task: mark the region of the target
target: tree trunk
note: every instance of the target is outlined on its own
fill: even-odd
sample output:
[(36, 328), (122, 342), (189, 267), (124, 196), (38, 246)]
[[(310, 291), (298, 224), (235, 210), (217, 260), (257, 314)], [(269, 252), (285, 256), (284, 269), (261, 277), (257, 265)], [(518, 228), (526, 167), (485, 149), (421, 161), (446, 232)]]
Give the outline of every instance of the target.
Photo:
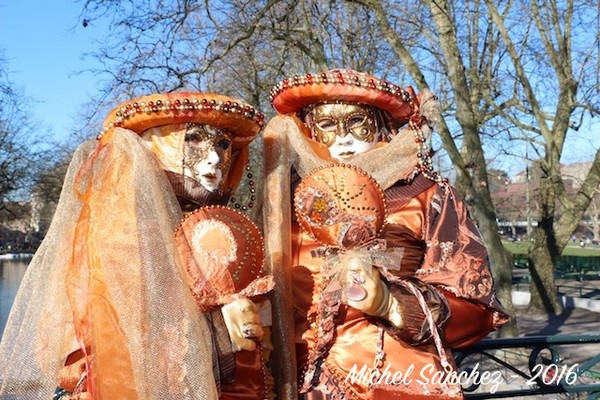
[(594, 240), (600, 240), (600, 208), (598, 204), (600, 200), (596, 194), (589, 208), (588, 212), (590, 215), (590, 219), (592, 227), (591, 228)]
[(504, 325), (499, 334), (500, 337), (514, 337), (518, 336), (518, 332), (515, 315), (515, 309), (512, 300), (512, 265), (514, 265), (512, 254), (506, 250), (501, 241), (498, 233), (498, 229), (496, 223), (490, 223), (490, 219), (484, 219), (480, 221), (479, 227), (486, 244), (494, 278), (495, 278), (496, 292), (499, 300), (502, 304), (507, 312), (511, 317), (508, 323)]
[(528, 258), (531, 277), (531, 283), (530, 287), (531, 299), (528, 308), (530, 312), (538, 314), (556, 315), (561, 313), (562, 309), (556, 293), (554, 275), (554, 267), (557, 257), (553, 256), (550, 249), (556, 248), (556, 245), (551, 243), (552, 239), (544, 230), (541, 226), (533, 230), (532, 245)]

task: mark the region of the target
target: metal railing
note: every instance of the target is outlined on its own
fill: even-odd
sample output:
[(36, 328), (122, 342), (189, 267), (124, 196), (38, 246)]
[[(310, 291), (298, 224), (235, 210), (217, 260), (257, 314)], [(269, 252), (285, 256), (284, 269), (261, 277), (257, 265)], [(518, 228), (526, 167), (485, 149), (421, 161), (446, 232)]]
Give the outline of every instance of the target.
[[(556, 294), (559, 296), (565, 296), (572, 297), (593, 299), (600, 300), (600, 288), (593, 286), (589, 286), (557, 284), (555, 286)], [(520, 291), (529, 291), (530, 287), (530, 283), (526, 281), (515, 281), (513, 284), (513, 290)]]
[[(600, 344), (600, 335), (567, 335), (563, 336), (537, 336), (513, 338), (485, 339), (466, 349), (455, 352), (455, 358), (458, 369), (458, 375), (463, 377), (462, 384), (467, 399), (488, 399), (531, 396), (558, 393), (574, 394), (579, 396), (586, 395), (588, 400), (600, 399), (600, 351), (590, 354), (590, 358), (577, 363), (567, 364), (559, 354), (559, 350), (585, 344)], [(480, 367), (483, 362), (486, 367)]]

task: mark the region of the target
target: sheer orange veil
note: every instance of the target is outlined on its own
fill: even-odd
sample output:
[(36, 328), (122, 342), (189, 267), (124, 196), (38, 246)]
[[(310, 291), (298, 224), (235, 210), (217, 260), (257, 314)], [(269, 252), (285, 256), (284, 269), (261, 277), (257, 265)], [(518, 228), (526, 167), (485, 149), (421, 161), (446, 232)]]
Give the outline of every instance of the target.
[(142, 145), (137, 133), (116, 127), (110, 138), (83, 144), (75, 154), (68, 171), (56, 213), (47, 236), (29, 266), (14, 304), (0, 347), (0, 396), (10, 394), (16, 399), (51, 399), (56, 386), (58, 375), (68, 355), (75, 350), (83, 350), (88, 372), (88, 390), (93, 399), (218, 399), (213, 373), (211, 337), (205, 319), (198, 313), (184, 278), (184, 273), (174, 243), (173, 232), (180, 218), (180, 210), (169, 183), (150, 152)]

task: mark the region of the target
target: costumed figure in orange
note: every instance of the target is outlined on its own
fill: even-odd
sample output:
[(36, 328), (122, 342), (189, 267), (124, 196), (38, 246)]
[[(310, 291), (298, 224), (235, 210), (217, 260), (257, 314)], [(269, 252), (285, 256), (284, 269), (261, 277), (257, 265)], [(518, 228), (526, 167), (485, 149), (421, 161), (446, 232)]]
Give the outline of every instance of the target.
[(29, 266), (14, 303), (0, 347), (0, 395), (9, 394), (18, 399), (102, 399), (251, 399), (271, 397), (271, 376), (265, 365), (269, 350), (268, 333), (269, 312), (261, 314), (256, 302), (264, 303), (264, 295), (273, 288), (272, 278), (263, 274), (263, 239), (257, 227), (243, 214), (224, 206), (244, 175), (248, 157), (248, 144), (258, 135), (264, 125), (263, 114), (237, 99), (215, 94), (195, 93), (154, 94), (123, 103), (110, 113), (97, 140), (86, 142), (76, 151), (68, 171), (58, 207), (47, 236)]
[[(451, 351), (475, 343), (508, 320), (495, 295), (485, 246), (457, 191), (431, 168), (429, 138), (439, 113), (435, 97), (430, 93), (415, 94), (411, 87), (403, 88), (372, 76), (349, 70), (335, 70), (285, 79), (271, 90), (271, 100), (279, 114), (270, 121), (265, 130), (266, 181), (264, 215), (267, 261), (277, 280), (275, 302), (275, 348), (295, 347), (296, 352), (287, 356), (293, 368), (281, 371), (282, 390), (288, 395), (308, 399), (447, 399), (463, 397)], [(292, 380), (297, 375), (297, 393)]]

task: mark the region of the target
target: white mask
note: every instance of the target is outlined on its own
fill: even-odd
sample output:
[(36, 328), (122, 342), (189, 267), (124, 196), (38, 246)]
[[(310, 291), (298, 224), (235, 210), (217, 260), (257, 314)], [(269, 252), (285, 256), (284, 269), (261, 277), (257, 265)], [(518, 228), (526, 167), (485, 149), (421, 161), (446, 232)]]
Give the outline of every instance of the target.
[(231, 140), (229, 135), (223, 130), (219, 130), (206, 125), (199, 125), (191, 124), (186, 131), (184, 155), (184, 175), (192, 178), (199, 182), (205, 189), (212, 192), (219, 188), (231, 165)]

